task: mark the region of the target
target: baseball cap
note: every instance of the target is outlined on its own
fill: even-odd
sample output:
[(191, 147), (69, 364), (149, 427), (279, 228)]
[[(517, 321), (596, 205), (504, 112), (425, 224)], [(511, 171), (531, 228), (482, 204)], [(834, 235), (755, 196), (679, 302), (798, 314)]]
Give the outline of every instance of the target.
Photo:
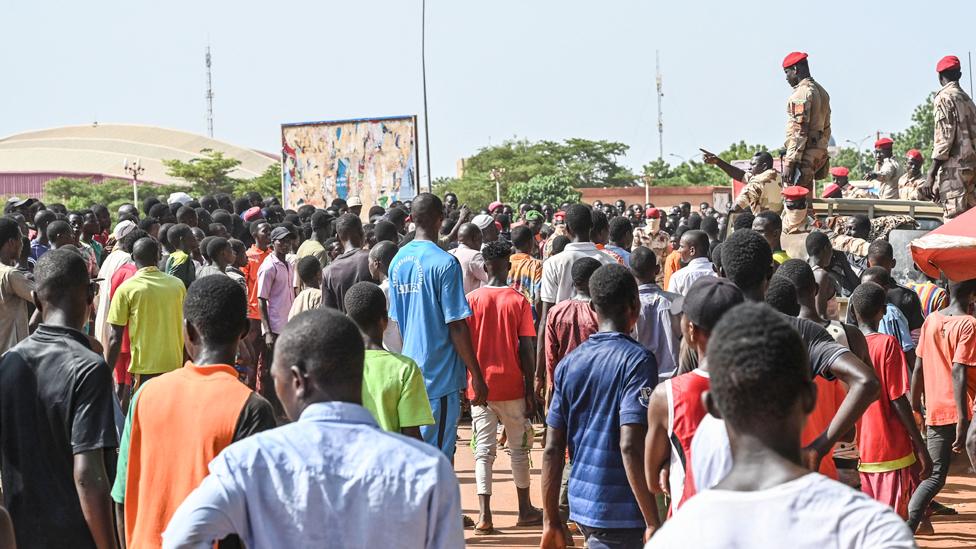
[(676, 315), (684, 313), (691, 323), (711, 332), (724, 313), (733, 307), (744, 302), (744, 297), (740, 289), (728, 279), (711, 276), (700, 277), (689, 288), (687, 295), (678, 297), (673, 301), (670, 309), (672, 314)]
[(167, 200), (167, 204), (171, 204), (178, 203), (185, 205), (193, 200), (191, 196), (184, 192), (175, 192), (170, 194)]
[(347, 199), (347, 207), (363, 206), (362, 199), (358, 196), (352, 196)]
[(263, 214), (261, 208), (257, 206), (250, 208), (244, 212), (242, 216), (243, 220), (249, 222), (259, 218), (263, 217)]
[(277, 227), (272, 230), (270, 238), (272, 242), (291, 237), (291, 234), (286, 227)]
[(476, 225), (479, 229), (483, 230), (490, 226), (495, 220), (489, 215), (485, 214), (479, 214), (473, 218), (471, 222)]
[(120, 240), (138, 227), (133, 221), (127, 219), (118, 223), (114, 229), (113, 235), (116, 240)]

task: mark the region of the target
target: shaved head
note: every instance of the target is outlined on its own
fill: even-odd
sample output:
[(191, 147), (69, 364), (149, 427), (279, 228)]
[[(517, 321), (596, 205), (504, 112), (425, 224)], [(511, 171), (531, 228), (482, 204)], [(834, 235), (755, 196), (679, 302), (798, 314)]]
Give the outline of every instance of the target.
[(145, 237), (135, 242), (132, 251), (132, 256), (133, 260), (138, 267), (142, 268), (155, 265), (159, 258), (159, 245), (156, 240), (149, 237)]

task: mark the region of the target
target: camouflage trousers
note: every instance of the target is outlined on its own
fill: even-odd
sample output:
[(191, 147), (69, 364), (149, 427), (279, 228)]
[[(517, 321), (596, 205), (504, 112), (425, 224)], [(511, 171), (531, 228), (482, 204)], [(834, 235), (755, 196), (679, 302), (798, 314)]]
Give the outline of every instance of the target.
[(937, 174), (935, 183), (937, 196), (937, 202), (944, 208), (944, 216), (946, 220), (954, 218), (976, 206), (976, 170), (970, 167), (963, 167), (950, 160), (940, 168)]
[(810, 198), (815, 197), (814, 180), (823, 179), (828, 175), (829, 163), (827, 152), (825, 149), (813, 149), (804, 151), (799, 164), (799, 181), (795, 184), (806, 188), (810, 191)]

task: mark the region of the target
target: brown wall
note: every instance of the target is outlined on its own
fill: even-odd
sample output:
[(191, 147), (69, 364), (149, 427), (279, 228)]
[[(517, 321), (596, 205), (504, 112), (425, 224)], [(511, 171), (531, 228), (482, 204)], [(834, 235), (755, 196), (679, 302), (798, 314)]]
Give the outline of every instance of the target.
[[(667, 187), (653, 187), (649, 188), (650, 202), (659, 207), (669, 207), (685, 201), (690, 202), (696, 211), (699, 203), (706, 202), (713, 204), (713, 193), (717, 191), (727, 194), (730, 200), (732, 191), (730, 186)], [(637, 203), (641, 204), (645, 202), (645, 191), (643, 187), (618, 187), (614, 188), (577, 188), (583, 195), (581, 200), (586, 203), (591, 203), (597, 199), (605, 203), (622, 199), (628, 204)]]

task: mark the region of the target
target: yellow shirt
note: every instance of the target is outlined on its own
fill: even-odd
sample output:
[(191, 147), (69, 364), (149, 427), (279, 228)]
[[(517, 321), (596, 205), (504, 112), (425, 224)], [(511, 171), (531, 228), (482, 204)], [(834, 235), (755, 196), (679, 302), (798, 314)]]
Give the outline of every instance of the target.
[(777, 251), (773, 252), (773, 258), (776, 264), (780, 265), (786, 262), (790, 258), (786, 251), (782, 250)]
[(163, 373), (183, 367), (183, 303), (186, 292), (183, 282), (177, 278), (161, 272), (155, 267), (145, 267), (137, 271), (135, 275), (120, 285), (112, 299), (107, 319), (108, 323), (117, 326), (128, 326), (131, 352), (129, 372), (135, 374), (152, 374)]

